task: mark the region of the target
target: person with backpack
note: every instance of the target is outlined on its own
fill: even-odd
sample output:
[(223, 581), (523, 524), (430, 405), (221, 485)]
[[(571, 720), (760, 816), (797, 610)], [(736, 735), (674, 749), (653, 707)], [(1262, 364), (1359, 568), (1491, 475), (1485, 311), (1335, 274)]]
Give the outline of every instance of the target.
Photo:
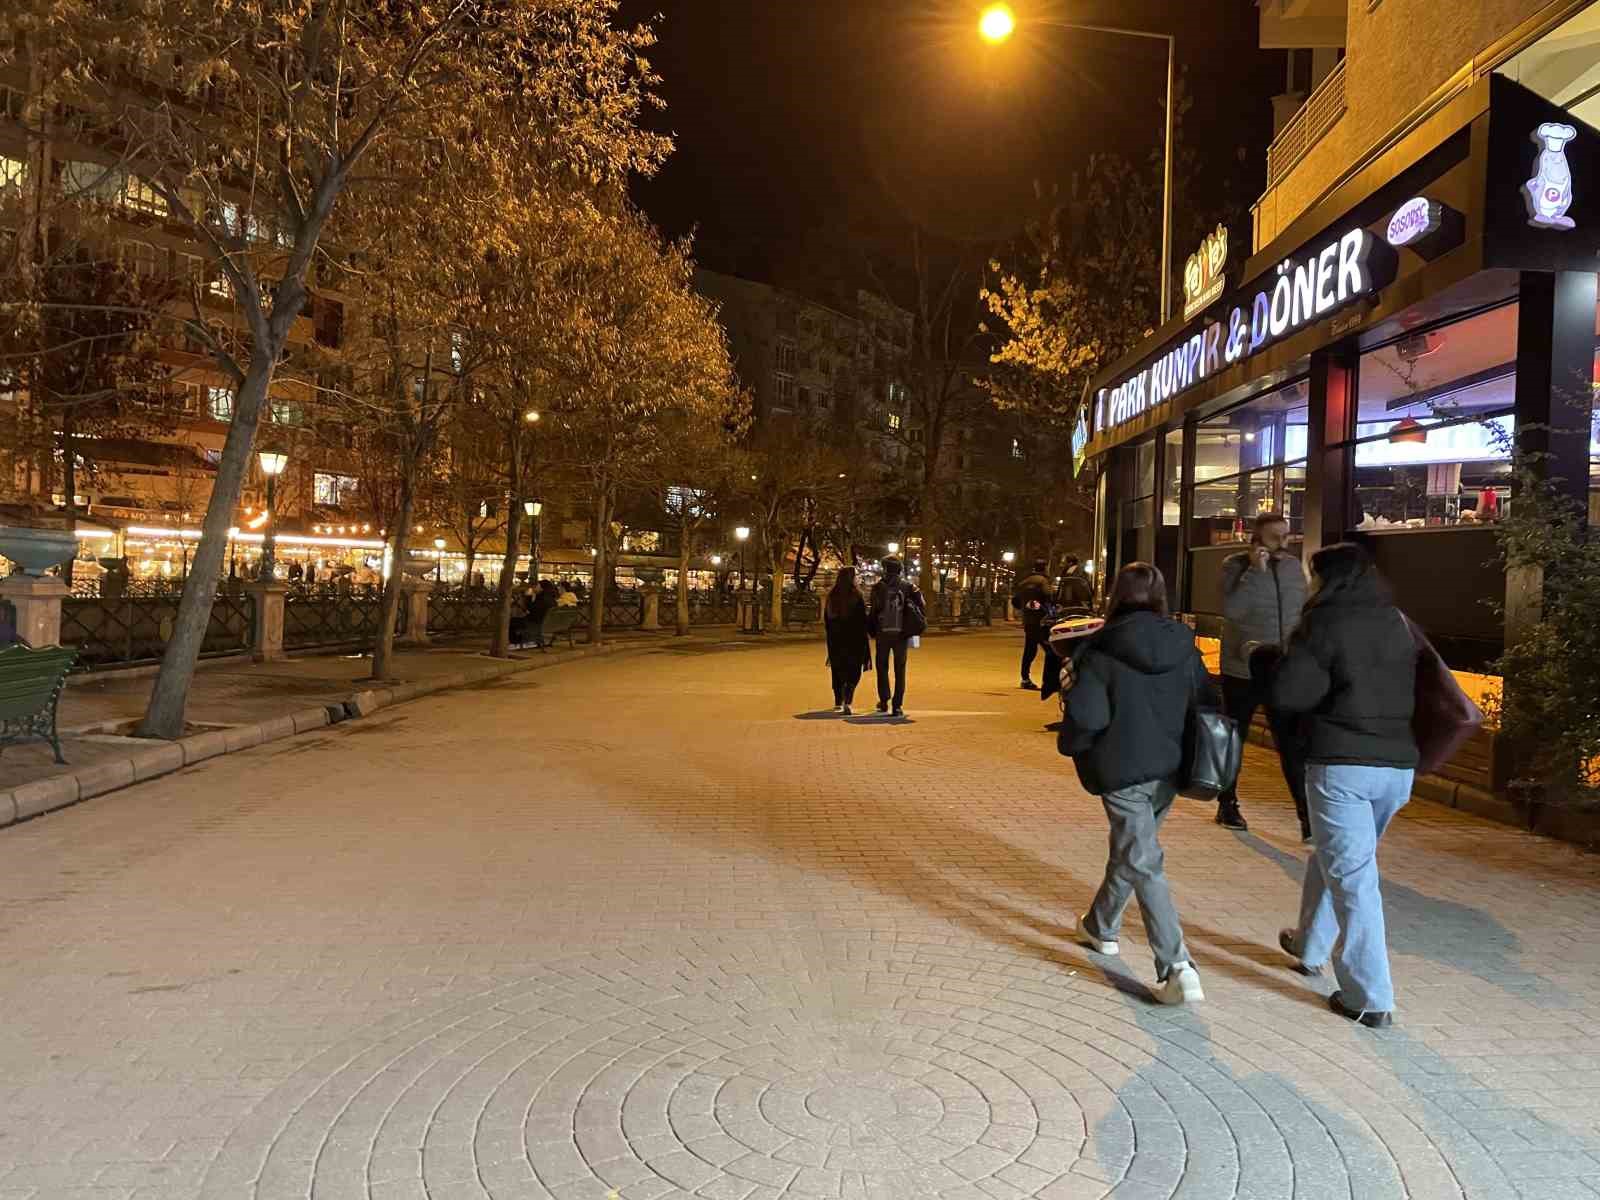
[(1093, 583), (1077, 555), (1068, 554), (1063, 561), (1063, 571), (1056, 595), (1057, 615), (1076, 615), (1089, 613), (1093, 607)]
[(1021, 662), (1021, 689), (1026, 690), (1039, 690), (1031, 678), (1033, 664), (1040, 649), (1046, 647), (1054, 609), (1053, 599), (1054, 591), (1046, 574), (1049, 566), (1045, 560), (1039, 559), (1033, 563), (1033, 572), (1019, 582), (1012, 596), (1012, 606), (1021, 612), (1025, 639)]
[(890, 557), (882, 560), (883, 576), (872, 588), (868, 613), (868, 629), (875, 641), (879, 702), (877, 708), (879, 714), (890, 712), (891, 698), (889, 675), (891, 660), (894, 673), (894, 687), (892, 695), (892, 715), (903, 718), (909, 643), (913, 637), (919, 637), (926, 629), (925, 602), (918, 588), (902, 577), (902, 564), (898, 558)]
[(835, 712), (851, 716), (855, 691), (871, 662), (871, 653), (866, 606), (856, 584), (855, 567), (840, 568), (835, 584), (829, 592), (824, 607), (824, 619), (829, 664), (831, 669)]
[(1202, 1001), (1204, 996), (1166, 880), (1158, 834), (1177, 794), (1190, 710), (1214, 702), (1213, 687), (1191, 630), (1168, 616), (1166, 583), (1158, 567), (1135, 561), (1119, 572), (1108, 603), (1106, 624), (1074, 654), (1075, 679), (1066, 694), (1059, 749), (1072, 757), (1083, 787), (1101, 798), (1110, 826), (1109, 856), (1104, 878), (1089, 910), (1077, 919), (1078, 940), (1103, 956), (1119, 954), (1118, 933), (1128, 901), (1136, 896), (1157, 968), (1157, 998), (1166, 1005)]
[(1285, 651), (1269, 644), (1253, 651), (1249, 662), (1278, 710), (1306, 715), (1306, 791), (1315, 846), (1306, 870), (1298, 925), (1280, 932), (1279, 944), (1304, 974), (1320, 975), (1331, 956), (1338, 988), (1328, 999), (1333, 1013), (1372, 1029), (1391, 1026), (1394, 999), (1376, 849), (1393, 818), (1409, 800), (1420, 753), (1413, 729), (1419, 646), (1366, 550), (1345, 542), (1318, 551), (1312, 556), (1313, 594)]

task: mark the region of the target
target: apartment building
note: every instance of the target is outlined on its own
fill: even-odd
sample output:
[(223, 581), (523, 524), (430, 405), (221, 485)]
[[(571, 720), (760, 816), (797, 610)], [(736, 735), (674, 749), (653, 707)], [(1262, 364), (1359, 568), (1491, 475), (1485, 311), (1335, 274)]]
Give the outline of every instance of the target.
[(1600, 412), (1594, 405), (1600, 229), (1600, 4), (1573, 0), (1260, 0), (1261, 45), (1285, 52), (1285, 82), (1248, 260), (1194, 272), (1198, 284), (1225, 270), (1221, 294), (1206, 296), (1094, 381), (1087, 452), (1098, 472), (1097, 554), (1111, 567), (1138, 558), (1156, 561), (1177, 583), (1175, 601), (1204, 627), (1219, 620), (1221, 566), (1252, 519), (1262, 511), (1282, 512), (1307, 551), (1354, 536), (1367, 543), (1407, 608), (1456, 667), (1474, 668), (1498, 654), (1507, 632), (1494, 604), (1516, 613), (1537, 602), (1529, 581), (1496, 568), (1494, 526), (1512, 503), (1512, 445), (1546, 454), (1540, 465), (1571, 499), (1600, 521)]

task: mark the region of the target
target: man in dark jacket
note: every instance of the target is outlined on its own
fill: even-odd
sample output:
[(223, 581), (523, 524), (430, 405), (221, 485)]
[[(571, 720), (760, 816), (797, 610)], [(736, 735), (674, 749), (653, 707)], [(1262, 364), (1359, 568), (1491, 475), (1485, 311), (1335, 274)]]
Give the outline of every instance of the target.
[(1021, 688), (1025, 690), (1037, 690), (1038, 686), (1031, 680), (1031, 670), (1040, 648), (1046, 647), (1053, 605), (1052, 600), (1054, 591), (1046, 575), (1048, 564), (1044, 559), (1034, 561), (1032, 573), (1020, 581), (1012, 595), (1012, 606), (1021, 612), (1025, 639), (1021, 662)]
[[(1298, 625), (1308, 592), (1301, 560), (1287, 550), (1289, 527), (1281, 514), (1269, 512), (1258, 515), (1250, 548), (1225, 560), (1222, 575), (1224, 624), (1221, 661), (1224, 707), (1246, 735), (1257, 710), (1266, 698), (1252, 681), (1247, 652), (1255, 646), (1283, 647)], [(1303, 842), (1311, 840), (1305, 797), (1305, 765), (1297, 718), (1267, 702), (1267, 718), (1280, 759), (1281, 768), (1297, 810)], [(1236, 787), (1221, 794), (1216, 822), (1230, 829), (1245, 830), (1249, 827), (1241, 812)]]
[(1067, 555), (1063, 563), (1063, 574), (1057, 590), (1056, 601), (1058, 608), (1063, 611), (1072, 610), (1091, 611), (1094, 604), (1093, 583), (1076, 555)]
[(868, 628), (875, 640), (879, 702), (876, 710), (881, 714), (890, 711), (891, 697), (889, 675), (891, 659), (894, 673), (892, 712), (894, 717), (903, 717), (909, 643), (926, 625), (924, 600), (919, 590), (902, 576), (902, 565), (899, 559), (892, 557), (883, 560), (883, 577), (874, 586), (869, 599)]

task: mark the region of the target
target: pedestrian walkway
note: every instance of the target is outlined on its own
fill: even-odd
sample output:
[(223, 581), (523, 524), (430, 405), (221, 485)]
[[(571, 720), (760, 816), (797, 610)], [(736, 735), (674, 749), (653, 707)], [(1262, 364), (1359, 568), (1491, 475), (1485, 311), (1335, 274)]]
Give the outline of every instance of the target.
[(1455, 812), (1413, 803), (1384, 848), (1400, 1024), (1368, 1032), (1326, 1012), (1326, 983), (1292, 974), (1273, 943), (1294, 908), (1303, 857), (1291, 808), (1269, 759), (1252, 749), (1243, 796), (1251, 834), (1219, 830), (1207, 807), (1183, 801), (1166, 834), (1170, 876), (1209, 999), (1189, 1011), (1151, 1004), (1149, 955), (1130, 921), (1119, 960), (1091, 957), (1067, 937), (1104, 864), (1104, 818), (1042, 728), (1053, 708), (1014, 688), (1015, 632), (930, 640), (912, 659), (908, 721), (834, 718), (819, 644), (667, 643), (620, 661), (585, 661), (439, 696), (227, 758), (0, 832), (0, 1199), (595, 1198), (942, 1197), (1440, 1200), (1600, 1196), (1600, 871), (1593, 856)]

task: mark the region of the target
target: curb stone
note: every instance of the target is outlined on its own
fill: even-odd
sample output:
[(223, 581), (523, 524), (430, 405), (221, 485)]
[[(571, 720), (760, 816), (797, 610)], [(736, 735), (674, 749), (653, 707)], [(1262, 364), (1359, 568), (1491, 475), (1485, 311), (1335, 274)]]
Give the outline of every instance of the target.
[(572, 651), (510, 662), (488, 661), (484, 665), (433, 679), (359, 691), (345, 700), (322, 707), (310, 707), (259, 722), (206, 731), (169, 742), (153, 742), (127, 756), (0, 791), (0, 828), (180, 770), (216, 757), (234, 753), (343, 722), (367, 717), (392, 705), (513, 675), (553, 667), (587, 658), (655, 648), (657, 641), (642, 643), (628, 641), (578, 647)]

